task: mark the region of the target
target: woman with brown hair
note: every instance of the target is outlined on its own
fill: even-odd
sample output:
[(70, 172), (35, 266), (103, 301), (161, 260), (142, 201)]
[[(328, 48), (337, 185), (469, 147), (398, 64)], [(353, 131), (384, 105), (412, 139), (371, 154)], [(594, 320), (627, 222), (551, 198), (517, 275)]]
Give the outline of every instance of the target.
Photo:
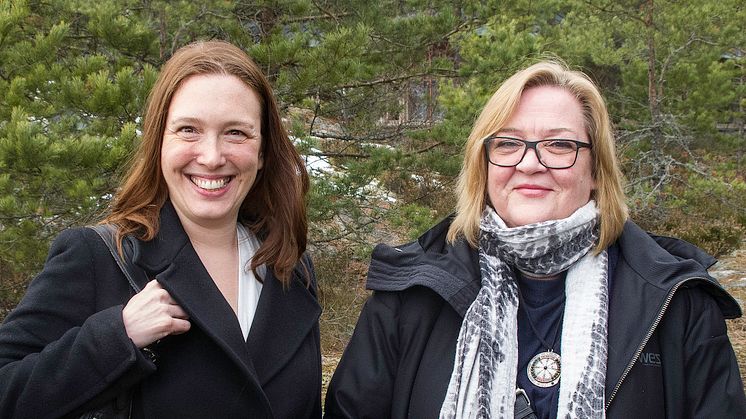
[(457, 188), (457, 212), (411, 243), (393, 248), (380, 244), (373, 253), (366, 286), (374, 291), (363, 310), (351, 340), (330, 383), (325, 408), (326, 418), (625, 418), (746, 417), (746, 401), (735, 355), (728, 338), (724, 319), (741, 316), (740, 307), (706, 271), (715, 260), (688, 242), (646, 234), (628, 218), (609, 117), (600, 91), (587, 76), (556, 62), (540, 62), (513, 74), (497, 90), (481, 112), (466, 143), (464, 161)]
[(241, 49), (223, 41), (194, 42), (176, 52), (164, 66), (151, 92), (144, 117), (143, 136), (131, 166), (104, 222), (115, 228), (115, 239), (121, 255), (124, 244), (131, 248), (131, 263), (143, 273), (138, 294), (130, 296), (128, 283), (103, 241), (91, 228), (65, 230), (53, 243), (43, 271), (34, 279), (22, 301), (0, 328), (0, 417), (74, 417), (115, 400), (129, 417), (269, 417), (288, 418), (319, 417), (321, 372), (316, 283), (310, 258), (305, 255), (307, 224), (304, 204), (309, 180), (302, 161), (283, 128), (270, 85), (259, 69)]

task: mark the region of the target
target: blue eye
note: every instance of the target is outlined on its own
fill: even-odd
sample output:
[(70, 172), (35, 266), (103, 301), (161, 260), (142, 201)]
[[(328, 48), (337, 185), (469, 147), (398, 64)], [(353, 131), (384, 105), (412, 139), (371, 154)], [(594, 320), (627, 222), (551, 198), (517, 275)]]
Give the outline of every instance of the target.
[(507, 148), (518, 147), (522, 145), (520, 142), (513, 140), (500, 140), (495, 142), (495, 147), (498, 148)]
[(551, 152), (556, 153), (567, 153), (576, 151), (578, 147), (573, 141), (557, 139), (553, 139), (551, 140), (547, 140), (543, 142), (544, 148)]
[(506, 138), (496, 138), (492, 140), (492, 150), (499, 153), (511, 153), (524, 149), (524, 143), (518, 139)]

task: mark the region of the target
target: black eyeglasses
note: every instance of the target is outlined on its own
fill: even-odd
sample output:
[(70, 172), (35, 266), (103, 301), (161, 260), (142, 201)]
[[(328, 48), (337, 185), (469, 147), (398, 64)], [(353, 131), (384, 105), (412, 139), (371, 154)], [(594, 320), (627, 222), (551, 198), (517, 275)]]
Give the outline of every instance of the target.
[(585, 148), (592, 149), (591, 144), (575, 140), (565, 139), (549, 139), (534, 141), (528, 141), (505, 136), (490, 135), (483, 140), (487, 159), (491, 164), (501, 167), (513, 167), (518, 165), (523, 159), (529, 149), (534, 149), (538, 160), (543, 166), (552, 169), (564, 169), (572, 167), (575, 163), (580, 149)]

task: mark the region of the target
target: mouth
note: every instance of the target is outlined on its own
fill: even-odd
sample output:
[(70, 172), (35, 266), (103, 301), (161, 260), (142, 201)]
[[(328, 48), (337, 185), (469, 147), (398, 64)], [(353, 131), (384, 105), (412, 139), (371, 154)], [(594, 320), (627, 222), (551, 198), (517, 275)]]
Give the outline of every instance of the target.
[(514, 190), (524, 196), (529, 197), (542, 197), (551, 192), (551, 189), (539, 185), (527, 184), (518, 185)]
[(547, 191), (551, 189), (542, 186), (530, 184), (521, 184), (523, 185), (518, 185), (515, 189), (523, 190), (540, 191)]
[(233, 176), (229, 176), (218, 178), (206, 178), (194, 176), (190, 176), (190, 181), (198, 187), (205, 190), (212, 191), (218, 190), (226, 187), (229, 182), (233, 179)]

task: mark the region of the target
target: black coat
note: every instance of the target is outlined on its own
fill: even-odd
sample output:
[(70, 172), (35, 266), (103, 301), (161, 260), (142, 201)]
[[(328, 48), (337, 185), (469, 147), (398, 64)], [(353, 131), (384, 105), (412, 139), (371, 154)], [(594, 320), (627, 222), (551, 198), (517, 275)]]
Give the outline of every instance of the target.
[(24, 298), (0, 327), (0, 418), (52, 418), (70, 415), (102, 402), (134, 384), (133, 418), (297, 418), (320, 417), (321, 370), (318, 319), (320, 314), (312, 268), (312, 287), (306, 288), (302, 266), (296, 267), (291, 285), (286, 291), (271, 273), (267, 274), (248, 339), (244, 341), (236, 315), (215, 285), (194, 250), (171, 205), (167, 202), (161, 213), (160, 230), (156, 238), (148, 242), (136, 242), (133, 259), (151, 278), (155, 277), (190, 316), (191, 330), (184, 334), (165, 338), (156, 347), (158, 358), (155, 365), (139, 351), (126, 334), (122, 318), (123, 305), (131, 296), (129, 285), (103, 242), (93, 230), (85, 228), (72, 229), (61, 233), (52, 246), (43, 270), (31, 283)]
[[(612, 285), (610, 297), (606, 387), (607, 417), (612, 418), (746, 417), (746, 400), (734, 352), (727, 337), (724, 317), (738, 317), (741, 313), (737, 303), (705, 271), (715, 261), (690, 244), (675, 239), (653, 238), (629, 221), (617, 243), (618, 258), (612, 272)], [(325, 418), (437, 418), (444, 399), (453, 367), (456, 344), (463, 317), (480, 288), (478, 252), (461, 241), (452, 246), (444, 240), (450, 223), (446, 220), (414, 242), (397, 248), (379, 246), (374, 251), (367, 286), (375, 291), (364, 307), (352, 338), (331, 381), (325, 405)]]

